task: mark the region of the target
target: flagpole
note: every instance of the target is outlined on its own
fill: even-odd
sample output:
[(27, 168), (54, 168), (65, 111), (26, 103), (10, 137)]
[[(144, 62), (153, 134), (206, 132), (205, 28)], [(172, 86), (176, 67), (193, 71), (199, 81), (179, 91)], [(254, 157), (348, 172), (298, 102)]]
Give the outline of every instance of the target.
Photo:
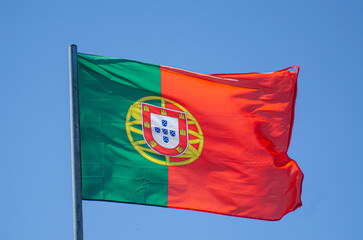
[(78, 91), (78, 83), (77, 60), (77, 47), (74, 43), (69, 46), (69, 50), (70, 90), (70, 100), (71, 132), (71, 140), (72, 162), (72, 180), (73, 202), (73, 212), (74, 234), (74, 240), (83, 240), (83, 230), (82, 207), (82, 194), (81, 169), (80, 136), (79, 106)]

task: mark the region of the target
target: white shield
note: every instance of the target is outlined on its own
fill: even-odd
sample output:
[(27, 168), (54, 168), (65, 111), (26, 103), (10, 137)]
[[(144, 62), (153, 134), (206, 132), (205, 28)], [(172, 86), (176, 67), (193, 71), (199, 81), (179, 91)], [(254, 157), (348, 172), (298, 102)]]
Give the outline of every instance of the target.
[(168, 149), (172, 149), (178, 146), (179, 142), (179, 119), (172, 117), (157, 114), (153, 113), (150, 113), (150, 117), (152, 134), (153, 137), (156, 142), (163, 147)]

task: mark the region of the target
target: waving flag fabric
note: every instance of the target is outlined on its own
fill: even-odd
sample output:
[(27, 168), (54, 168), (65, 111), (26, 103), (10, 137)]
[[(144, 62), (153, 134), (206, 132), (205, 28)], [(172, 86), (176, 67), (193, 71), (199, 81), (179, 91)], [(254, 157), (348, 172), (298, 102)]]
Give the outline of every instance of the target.
[(82, 174), (82, 191), (83, 199), (154, 205), (172, 208), (188, 209), (244, 217), (269, 220), (278, 220), (288, 213), (301, 206), (301, 188), (303, 175), (296, 162), (289, 158), (287, 154), (293, 123), (297, 79), (299, 67), (295, 66), (271, 73), (223, 74), (202, 74), (169, 67), (128, 60), (96, 56), (78, 53), (79, 98)]

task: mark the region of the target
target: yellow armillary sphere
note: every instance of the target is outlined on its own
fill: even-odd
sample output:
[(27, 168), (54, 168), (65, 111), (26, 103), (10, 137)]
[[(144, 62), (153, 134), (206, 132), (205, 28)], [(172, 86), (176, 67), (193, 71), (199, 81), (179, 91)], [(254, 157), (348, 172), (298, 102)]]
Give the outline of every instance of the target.
[[(140, 99), (130, 106), (126, 118), (126, 131), (130, 142), (135, 149), (144, 157), (150, 161), (158, 164), (170, 166), (177, 166), (189, 164), (199, 158), (203, 149), (204, 137), (200, 126), (195, 118), (181, 105), (171, 100), (156, 96), (148, 96)], [(149, 107), (156, 109), (161, 109), (161, 115), (167, 115), (167, 111), (171, 112), (173, 111), (179, 113), (182, 122), (186, 115), (185, 124), (187, 129), (175, 129), (169, 132), (177, 135), (176, 137), (185, 138), (187, 143), (185, 147), (176, 147), (174, 151), (179, 150), (181, 155), (175, 155), (161, 154), (157, 149), (157, 140), (148, 141), (145, 137), (145, 133), (144, 129), (148, 129), (152, 128), (151, 122), (156, 122), (153, 120), (143, 122), (143, 112), (149, 111)], [(178, 119), (165, 116), (164, 119), (167, 119), (171, 122), (179, 121)], [(166, 103), (173, 106), (173, 109), (165, 108)], [(165, 136), (164, 140), (167, 144), (169, 142), (169, 138)], [(159, 133), (161, 128), (154, 127)], [(157, 135), (154, 130), (153, 134)], [(154, 116), (158, 116), (155, 113)], [(166, 151), (170, 151), (168, 148)]]

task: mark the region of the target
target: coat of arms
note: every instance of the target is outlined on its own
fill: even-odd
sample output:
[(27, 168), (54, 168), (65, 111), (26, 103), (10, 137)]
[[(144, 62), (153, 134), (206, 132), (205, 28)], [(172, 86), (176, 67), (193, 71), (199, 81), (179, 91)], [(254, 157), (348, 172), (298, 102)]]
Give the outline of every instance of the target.
[(204, 138), (202, 130), (196, 118), (184, 107), (178, 103), (172, 100), (157, 96), (147, 96), (138, 100), (131, 105), (127, 114), (125, 123), (126, 127), (126, 132), (130, 142), (135, 149), (144, 157), (150, 161), (158, 164), (170, 166), (179, 166), (192, 163), (199, 158), (202, 152), (204, 143)]

